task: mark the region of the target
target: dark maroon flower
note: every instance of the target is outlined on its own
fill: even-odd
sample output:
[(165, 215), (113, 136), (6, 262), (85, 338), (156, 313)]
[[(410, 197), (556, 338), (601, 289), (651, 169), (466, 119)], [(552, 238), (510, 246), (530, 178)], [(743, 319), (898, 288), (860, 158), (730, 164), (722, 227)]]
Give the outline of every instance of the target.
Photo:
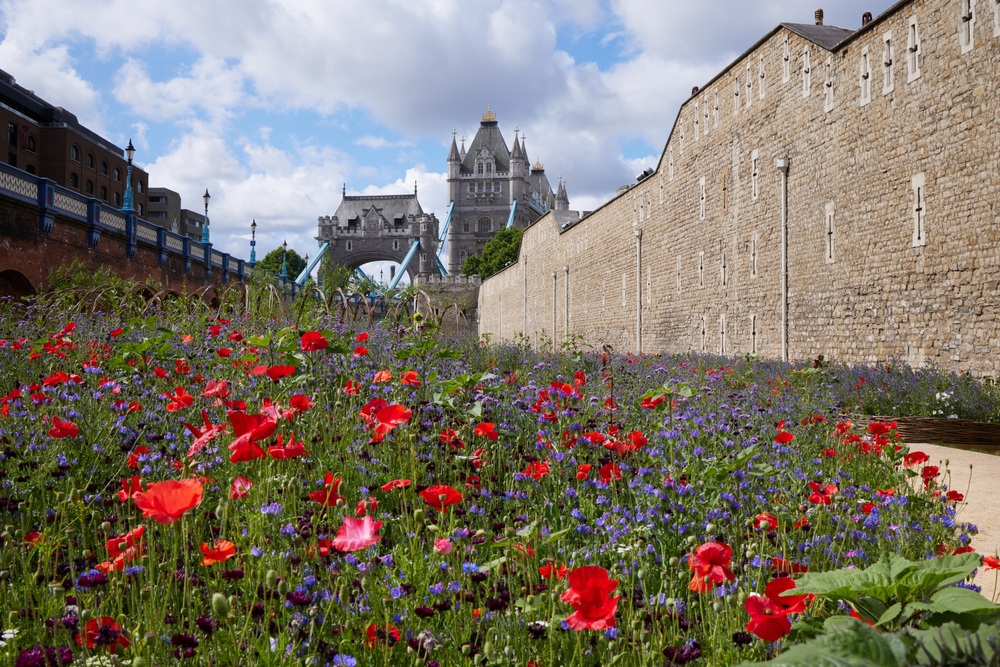
[(287, 602), (293, 606), (308, 606), (312, 601), (312, 597), (306, 593), (295, 591), (289, 591), (285, 597)]
[(429, 607), (425, 606), (417, 606), (414, 611), (415, 615), (423, 619), (432, 617), (435, 613), (433, 609)]

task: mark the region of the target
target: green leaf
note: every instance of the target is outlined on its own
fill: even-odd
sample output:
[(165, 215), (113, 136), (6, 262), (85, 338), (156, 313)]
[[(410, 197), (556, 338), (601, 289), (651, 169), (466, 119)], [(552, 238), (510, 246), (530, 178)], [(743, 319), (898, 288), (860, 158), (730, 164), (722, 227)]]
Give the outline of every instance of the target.
[(770, 661), (759, 663), (742, 663), (740, 667), (767, 665), (773, 667), (901, 667), (905, 664), (906, 650), (902, 642), (891, 636), (886, 636), (864, 623), (848, 617), (839, 616), (828, 618), (824, 625), (825, 634), (803, 644), (796, 645)]
[(948, 623), (939, 627), (927, 630), (907, 629), (907, 634), (918, 639), (917, 649), (911, 662), (915, 665), (982, 665), (995, 664), (996, 646), (1000, 645), (1000, 628), (992, 624), (983, 624), (974, 631), (967, 630), (955, 623)]
[(516, 536), (524, 538), (529, 538), (533, 535), (539, 521), (535, 520), (533, 522), (516, 532)]
[(899, 616), (903, 607), (900, 602), (896, 602), (887, 608), (879, 618), (875, 624), (878, 627), (890, 622)]
[(1000, 605), (995, 604), (979, 593), (967, 589), (950, 587), (937, 591), (927, 603), (912, 603), (910, 607), (935, 612), (945, 612), (978, 614), (991, 611), (1000, 610)]
[(946, 588), (967, 578), (980, 564), (980, 555), (976, 553), (968, 553), (955, 556), (943, 556), (913, 563), (911, 567), (895, 576), (901, 587), (905, 587), (909, 599), (924, 599), (935, 590)]
[(572, 528), (566, 528), (550, 534), (544, 541), (543, 544), (548, 544), (554, 542), (558, 540), (563, 536), (571, 532)]
[(479, 565), (478, 567), (480, 571), (491, 570), (507, 562), (507, 557), (505, 556), (493, 560), (483, 565)]
[(882, 601), (876, 598), (868, 596), (861, 596), (853, 604), (854, 608), (863, 619), (872, 623), (877, 623), (888, 610), (888, 606)]

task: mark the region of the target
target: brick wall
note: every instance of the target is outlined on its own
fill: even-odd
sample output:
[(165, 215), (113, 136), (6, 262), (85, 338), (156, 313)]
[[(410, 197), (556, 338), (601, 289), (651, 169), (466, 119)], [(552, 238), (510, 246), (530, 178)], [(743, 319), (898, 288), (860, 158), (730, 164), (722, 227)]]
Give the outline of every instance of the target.
[[(525, 334), (536, 346), (553, 336), (558, 344), (569, 333), (582, 335), (589, 344), (609, 343), (619, 350), (668, 351), (707, 350), (781, 357), (781, 272), (782, 186), (776, 158), (788, 158), (787, 354), (794, 360), (822, 355), (842, 361), (877, 361), (892, 357), (995, 375), (1000, 362), (992, 353), (1000, 347), (997, 303), (1000, 265), (1000, 38), (995, 33), (995, 2), (977, 1), (972, 48), (961, 43), (962, 0), (915, 0), (896, 7), (829, 52), (784, 26), (776, 29), (682, 105), (656, 172), (583, 220), (562, 229), (551, 213), (525, 231), (518, 263), (483, 283), (480, 293), (480, 331), (508, 341)], [(915, 18), (919, 37), (919, 77), (907, 76), (908, 34)], [(883, 37), (892, 33), (893, 89), (883, 93)], [(862, 56), (867, 48), (871, 102), (862, 105)], [(810, 95), (803, 96), (803, 51), (809, 48)], [(789, 81), (782, 80), (786, 39), (789, 53)], [(915, 240), (917, 207), (924, 227)], [(833, 104), (826, 96), (828, 62)], [(637, 230), (641, 230), (641, 257), (637, 265)]]

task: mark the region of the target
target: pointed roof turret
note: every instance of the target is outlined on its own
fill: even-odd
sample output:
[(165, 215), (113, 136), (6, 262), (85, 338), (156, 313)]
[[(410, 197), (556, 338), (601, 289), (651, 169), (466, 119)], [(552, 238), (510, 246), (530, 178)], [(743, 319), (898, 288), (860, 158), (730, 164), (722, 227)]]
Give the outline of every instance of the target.
[(461, 139), (460, 157), (464, 161), (466, 155), (465, 140), (465, 136), (463, 135)]
[(447, 161), (450, 163), (453, 162), (461, 162), (461, 157), (460, 157), (456, 143), (456, 131), (453, 129), (451, 146)]
[(569, 201), (564, 181), (560, 174), (557, 192), (555, 198), (555, 210), (569, 210)]
[(511, 161), (523, 159), (523, 154), (520, 147), (518, 137), (518, 131), (515, 127), (515, 136), (511, 153)]

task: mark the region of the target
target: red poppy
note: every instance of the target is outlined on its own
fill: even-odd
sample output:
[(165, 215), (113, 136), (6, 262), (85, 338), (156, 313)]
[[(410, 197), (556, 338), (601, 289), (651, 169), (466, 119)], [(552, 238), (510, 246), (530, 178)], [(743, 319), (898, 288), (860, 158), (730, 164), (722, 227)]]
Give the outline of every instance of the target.
[(301, 414), (306, 412), (314, 406), (314, 402), (311, 401), (309, 397), (301, 394), (295, 394), (290, 398), (289, 403), (292, 409)]
[(753, 520), (753, 526), (755, 529), (776, 530), (779, 524), (776, 517), (772, 514), (764, 512), (757, 515)]
[(947, 492), (946, 496), (946, 500), (952, 502), (962, 502), (964, 499), (964, 495), (956, 491), (952, 490)]
[(565, 579), (569, 572), (568, 568), (564, 564), (560, 563), (557, 567), (554, 563), (549, 563), (539, 568), (539, 573), (543, 579), (549, 579), (554, 578), (560, 580)]
[(622, 476), (619, 466), (615, 463), (608, 463), (600, 468), (599, 472), (602, 484), (609, 484), (613, 479), (620, 480)]
[(353, 356), (356, 357), (364, 356), (369, 353), (368, 349), (363, 346), (359, 345), (354, 350)]
[(183, 387), (177, 386), (172, 394), (166, 394), (162, 397), (170, 399), (166, 407), (167, 412), (176, 412), (186, 407), (190, 407), (193, 403), (194, 399), (191, 395), (186, 393), (186, 391)]
[(643, 398), (639, 406), (646, 409), (655, 409), (664, 403), (665, 399), (664, 395), (661, 394), (656, 396), (651, 396)]
[(327, 506), (337, 506), (339, 502), (345, 501), (343, 497), (339, 495), (339, 487), (342, 482), (342, 477), (333, 478), (333, 476), (330, 472), (326, 472), (324, 478), (324, 490), (311, 492), (308, 496), (313, 500)]
[(455, 449), (464, 449), (464, 444), (454, 429), (444, 429), (439, 435), (441, 442)]
[(897, 429), (897, 424), (895, 421), (890, 423), (884, 422), (876, 421), (869, 424), (868, 428), (868, 432), (876, 437), (885, 435)]
[(772, 558), (771, 563), (771, 568), (779, 572), (785, 572), (790, 574), (803, 573), (808, 572), (808, 567), (803, 565), (779, 558)]
[(994, 556), (987, 556), (983, 558), (983, 563), (987, 570), (1000, 570), (1000, 559)]
[(292, 375), (296, 370), (296, 366), (285, 365), (271, 366), (267, 369), (266, 374), (272, 381), (277, 382), (283, 378)]
[(466, 480), (465, 484), (466, 488), (471, 488), (478, 489), (482, 487), (481, 480), (480, 476), (474, 475), (469, 475)]
[(794, 440), (794, 434), (786, 431), (781, 431), (775, 436), (774, 440), (776, 443), (783, 444), (788, 444)]
[(473, 431), (475, 436), (485, 437), (493, 442), (498, 439), (499, 434), (496, 430), (494, 424), (490, 422), (484, 422), (477, 425)]
[(77, 437), (79, 434), (79, 430), (75, 422), (64, 421), (53, 415), (52, 420), (53, 427), (49, 430), (50, 437), (57, 438)]
[(268, 455), (277, 460), (296, 458), (306, 453), (304, 442), (300, 441), (296, 442), (294, 433), (292, 433), (287, 443), (283, 444), (282, 435), (278, 433), (277, 445), (268, 448)]
[(391, 648), (400, 640), (401, 635), (399, 630), (394, 626), (377, 626), (372, 622), (366, 629), (366, 644), (370, 649), (379, 644), (383, 644)]
[(392, 373), (388, 370), (383, 369), (377, 372), (374, 377), (373, 380), (374, 383), (379, 383), (391, 381), (393, 378)]
[(348, 380), (343, 390), (343, 392), (349, 396), (353, 397), (358, 395), (360, 391), (360, 384), (355, 384), (352, 380)]
[(934, 482), (935, 478), (941, 474), (938, 466), (924, 466), (921, 471), (921, 476), (923, 480), (925, 488), (929, 488)]
[(814, 504), (821, 504), (828, 505), (832, 504), (832, 495), (839, 491), (838, 486), (831, 484), (827, 484), (822, 486), (816, 481), (808, 483), (812, 492), (809, 497), (809, 501)]
[(247, 495), (253, 485), (251, 481), (245, 477), (239, 476), (234, 479), (231, 485), (230, 498), (234, 500), (241, 498)]
[(545, 476), (550, 474), (550, 470), (548, 461), (542, 462), (536, 461), (531, 463), (522, 471), (522, 475), (529, 477), (537, 481)]
[(270, 437), (276, 429), (276, 420), (259, 414), (250, 415), (237, 411), (228, 411), (228, 417), (237, 438), (227, 448), (233, 452), (229, 461), (233, 463), (267, 457), (265, 451), (255, 443), (258, 441)]
[(381, 486), (382, 491), (389, 491), (395, 489), (404, 489), (409, 487), (412, 481), (408, 479), (397, 479), (389, 482)]
[(398, 425), (408, 422), (412, 415), (412, 411), (400, 404), (393, 404), (380, 409), (375, 416), (376, 424), (374, 429), (377, 441), (381, 441), (382, 436), (390, 432)]
[(131, 642), (121, 632), (119, 624), (112, 617), (101, 617), (88, 621), (83, 631), (76, 636), (76, 642), (82, 646), (85, 638), (87, 649), (94, 649), (99, 639), (109, 652), (115, 652), (116, 647), (128, 648)]
[(802, 529), (808, 527), (809, 523), (806, 517), (804, 515), (792, 526), (796, 529)]
[(735, 580), (735, 575), (729, 568), (731, 563), (732, 551), (727, 544), (716, 542), (706, 542), (696, 548), (694, 552), (688, 556), (688, 568), (694, 573), (688, 589), (701, 593), (708, 592), (711, 587), (709, 583), (721, 584), (726, 580), (731, 581)]
[(356, 506), (355, 513), (356, 516), (364, 516), (368, 513), (372, 513), (378, 508), (378, 500), (373, 497), (369, 497), (368, 499), (363, 499), (358, 502)]
[(570, 628), (578, 631), (587, 630), (606, 630), (614, 627), (618, 597), (608, 597), (618, 586), (618, 581), (610, 579), (606, 570), (597, 566), (584, 566), (569, 572), (568, 579), (570, 587), (561, 595), (560, 599), (572, 605), (574, 612), (567, 617), (566, 621)]
[(109, 334), (112, 338), (116, 338), (121, 335), (124, 331), (125, 330), (121, 328), (117, 328), (110, 331)]
[(748, 597), (745, 602), (745, 609), (752, 619), (746, 625), (746, 630), (766, 641), (771, 642), (777, 641), (791, 631), (791, 624), (786, 613), (779, 604), (767, 597), (754, 594)]
[(837, 454), (836, 450), (831, 447), (826, 449), (821, 452), (821, 456), (831, 458), (836, 456)]
[(139, 468), (139, 456), (145, 455), (149, 453), (148, 448), (144, 445), (140, 445), (131, 452), (127, 458), (126, 462), (126, 466), (133, 469)]
[(778, 577), (769, 582), (765, 589), (765, 596), (780, 606), (785, 613), (801, 613), (805, 611), (808, 605), (816, 596), (811, 594), (799, 595), (783, 595), (783, 594), (796, 588), (795, 582), (789, 577)]
[(220, 348), (216, 350), (216, 354), (221, 358), (226, 358), (230, 356), (233, 351), (229, 348)]
[(418, 372), (411, 370), (403, 374), (400, 380), (401, 384), (411, 386), (420, 386), (421, 382), (418, 377)]
[(590, 464), (583, 464), (578, 466), (576, 476), (577, 479), (582, 480), (587, 480), (589, 472), (593, 466)]
[(133, 476), (122, 480), (122, 489), (118, 494), (120, 501), (124, 503), (128, 501), (132, 496), (134, 494), (142, 491), (141, 478), (137, 476)]
[(603, 443), (606, 438), (605, 435), (598, 432), (589, 432), (580, 437), (591, 443), (599, 445)]
[(344, 523), (338, 530), (332, 544), (339, 552), (352, 552), (364, 549), (380, 541), (382, 536), (377, 534), (384, 522), (375, 522), (371, 516), (365, 516), (362, 520), (344, 516)]
[(369, 332), (360, 332), (355, 338), (355, 342), (363, 343), (368, 340), (369, 336)]
[(140, 525), (122, 536), (114, 537), (106, 542), (106, 546), (110, 557), (115, 558), (123, 554), (126, 549), (140, 545), (145, 531), (145, 526)]
[(928, 461), (929, 457), (926, 453), (919, 451), (911, 452), (905, 455), (903, 459), (904, 465), (908, 467), (910, 466), (919, 465)]
[(151, 483), (145, 491), (141, 491), (131, 495), (136, 507), (143, 511), (143, 516), (162, 524), (168, 524), (176, 522), (181, 516), (201, 503), (203, 490), (202, 483), (196, 479), (183, 479)]
[(457, 504), (463, 500), (463, 495), (452, 487), (445, 485), (435, 485), (420, 491), (420, 496), (430, 505), (437, 510), (443, 512), (447, 512), (447, 507), (453, 505)]
[(201, 561), (202, 566), (210, 566), (216, 563), (224, 562), (236, 555), (236, 547), (232, 542), (225, 540), (217, 540), (211, 548), (206, 542), (200, 546), (200, 551), (204, 557)]
[(185, 428), (195, 437), (187, 453), (187, 458), (192, 458), (198, 454), (211, 441), (219, 434), (225, 431), (229, 427), (225, 424), (214, 425), (210, 422), (207, 410), (202, 410), (202, 416), (205, 429), (201, 430), (189, 424), (184, 423)]
[(310, 331), (303, 334), (300, 340), (300, 347), (303, 352), (313, 352), (327, 349), (329, 343), (325, 337), (318, 331)]
[(33, 545), (41, 543), (45, 541), (43, 537), (40, 532), (36, 531), (32, 531), (27, 533), (24, 537), (24, 541), (28, 544), (33, 546)]
[(892, 488), (888, 489), (877, 489), (875, 492), (877, 496), (884, 497), (890, 497), (894, 496), (895, 492), (896, 491)]
[(375, 414), (380, 410), (388, 405), (387, 401), (384, 399), (378, 398), (370, 401), (361, 409), (359, 416), (370, 426), (376, 421)]

